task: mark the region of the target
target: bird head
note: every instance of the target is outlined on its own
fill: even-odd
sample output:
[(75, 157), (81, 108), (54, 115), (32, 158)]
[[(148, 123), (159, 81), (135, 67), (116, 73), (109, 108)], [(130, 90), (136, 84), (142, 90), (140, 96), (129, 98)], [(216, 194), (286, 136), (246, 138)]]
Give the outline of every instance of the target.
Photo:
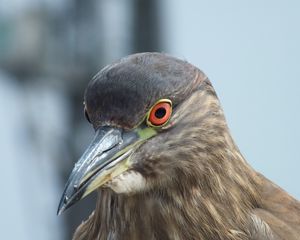
[(58, 210), (59, 214), (69, 207), (98, 188), (110, 188), (118, 194), (141, 194), (166, 188), (179, 187), (181, 182), (188, 182), (192, 184), (202, 178), (201, 174), (210, 169), (206, 162), (209, 157), (207, 153), (213, 148), (218, 149), (226, 140), (226, 126), (222, 111), (215, 93), (208, 79), (199, 69), (184, 61), (159, 53), (142, 53), (128, 56), (102, 69), (89, 83), (85, 92), (84, 101), (84, 109), (86, 117), (95, 130), (95, 136), (88, 148), (75, 165), (67, 183)]

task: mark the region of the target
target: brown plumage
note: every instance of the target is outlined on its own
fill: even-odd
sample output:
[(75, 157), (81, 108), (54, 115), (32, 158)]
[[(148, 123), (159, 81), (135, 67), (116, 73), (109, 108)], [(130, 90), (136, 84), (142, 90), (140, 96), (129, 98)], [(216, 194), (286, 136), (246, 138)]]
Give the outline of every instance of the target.
[[(186, 62), (158, 53), (145, 53), (130, 56), (101, 71), (90, 84), (85, 94), (86, 111), (95, 129), (103, 125), (116, 126), (129, 130), (140, 124), (142, 117), (159, 98), (170, 98), (174, 104), (172, 116), (168, 124), (162, 127), (157, 134), (136, 148), (132, 156), (132, 166), (123, 174), (130, 174), (130, 170), (139, 173), (146, 182), (142, 189), (119, 193), (113, 191), (115, 182), (111, 180), (98, 189), (99, 195), (95, 210), (88, 219), (78, 227), (73, 240), (127, 239), (164, 240), (195, 239), (238, 240), (282, 239), (295, 240), (300, 239), (300, 203), (248, 165), (233, 140), (228, 129), (220, 103), (208, 78), (199, 70)], [(115, 102), (113, 96), (129, 86), (137, 97), (126, 103), (126, 93)], [(142, 93), (140, 87), (135, 85), (136, 81), (149, 83), (148, 91)], [(134, 108), (132, 118), (125, 115), (136, 100), (141, 105)], [(106, 85), (105, 81), (110, 81), (116, 91), (105, 90)], [(126, 81), (130, 81), (129, 85), (118, 88), (118, 83), (126, 84)], [(109, 98), (111, 106), (107, 105), (103, 99)], [(144, 101), (138, 98), (147, 94)], [(153, 79), (145, 80), (150, 74)], [(126, 106), (128, 108), (122, 112), (121, 108)], [(112, 108), (110, 113), (102, 112)], [(156, 88), (149, 84), (154, 81)], [(137, 95), (133, 91), (140, 91)], [(164, 85), (165, 89), (159, 88)]]

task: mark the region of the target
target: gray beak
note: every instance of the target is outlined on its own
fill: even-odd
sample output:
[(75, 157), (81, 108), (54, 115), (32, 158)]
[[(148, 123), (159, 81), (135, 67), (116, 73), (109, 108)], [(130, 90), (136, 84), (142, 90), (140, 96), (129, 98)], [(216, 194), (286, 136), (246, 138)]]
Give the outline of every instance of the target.
[(125, 131), (119, 128), (107, 127), (102, 127), (97, 130), (94, 138), (89, 146), (77, 163), (76, 163), (72, 172), (68, 180), (64, 191), (60, 201), (57, 213), (58, 215), (83, 198), (115, 177), (128, 170), (133, 164), (130, 158), (133, 152), (144, 142), (156, 134), (155, 130), (149, 127), (137, 128), (131, 131)]

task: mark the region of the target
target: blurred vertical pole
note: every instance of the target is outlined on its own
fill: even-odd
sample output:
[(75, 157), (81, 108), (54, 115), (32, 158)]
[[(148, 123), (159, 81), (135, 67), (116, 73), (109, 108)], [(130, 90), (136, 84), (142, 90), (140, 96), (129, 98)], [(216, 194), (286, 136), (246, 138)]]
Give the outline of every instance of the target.
[[(78, 112), (82, 112), (82, 97), (85, 86), (91, 77), (104, 65), (133, 52), (154, 51), (161, 51), (160, 16), (159, 7), (161, 3), (157, 0), (132, 0), (128, 1), (120, 0), (108, 0), (104, 1), (86, 0), (76, 0), (72, 2), (71, 13), (71, 23), (74, 30), (74, 41), (72, 51), (73, 60), (76, 70), (80, 69), (82, 73), (79, 75), (77, 71), (70, 78), (70, 82), (77, 78), (77, 85), (73, 84), (69, 84), (71, 98), (73, 116), (72, 117), (72, 135), (70, 141), (74, 148), (72, 151), (72, 156), (74, 163), (81, 153), (75, 143), (78, 137), (80, 142), (84, 145), (88, 144), (80, 133), (81, 128), (85, 133), (87, 130), (84, 126), (88, 126), (87, 122), (82, 122), (82, 115), (78, 116)], [(66, 231), (67, 239), (70, 239), (76, 228), (81, 221), (85, 220), (96, 206), (95, 193), (73, 206), (71, 210), (64, 213), (66, 219), (67, 227)], [(66, 179), (71, 169), (67, 169), (65, 173), (64, 179)]]
[(161, 4), (159, 0), (135, 0), (133, 5), (134, 9), (133, 14), (134, 14), (133, 19), (133, 48), (132, 48), (134, 52), (157, 51), (161, 51), (162, 48), (160, 27), (161, 23), (160, 8)]
[[(73, 165), (83, 151), (76, 141), (79, 138), (83, 148), (88, 143), (83, 140), (86, 136), (81, 133), (82, 126), (86, 126), (84, 120), (82, 113), (83, 92), (86, 84), (89, 81), (90, 75), (93, 70), (95, 64), (94, 59), (94, 52), (97, 44), (94, 38), (94, 32), (97, 31), (101, 33), (101, 26), (95, 29), (97, 1), (91, 0), (75, 0), (70, 3), (69, 13), (69, 24), (68, 28), (72, 30), (72, 37), (69, 48), (68, 47), (70, 57), (69, 62), (71, 66), (66, 74), (66, 80), (68, 83), (68, 98), (70, 99), (71, 107), (71, 129), (72, 134), (69, 137), (69, 143), (71, 159), (71, 164), (62, 172), (64, 181), (65, 182), (69, 175)], [(67, 239), (71, 239), (77, 226), (84, 220), (86, 220), (90, 213), (93, 211), (96, 199), (94, 194), (88, 198), (86, 198), (77, 205), (73, 207), (71, 211), (66, 211), (63, 215), (66, 223), (65, 234)]]

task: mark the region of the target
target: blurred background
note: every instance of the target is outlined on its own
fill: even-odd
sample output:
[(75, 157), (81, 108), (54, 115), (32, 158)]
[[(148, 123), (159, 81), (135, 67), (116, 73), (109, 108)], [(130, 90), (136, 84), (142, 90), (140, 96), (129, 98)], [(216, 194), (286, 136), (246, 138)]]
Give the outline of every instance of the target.
[(91, 139), (94, 132), (83, 116), (83, 94), (88, 81), (104, 66), (119, 58), (132, 53), (146, 51), (156, 51), (168, 53), (191, 62), (206, 73), (214, 85), (221, 101), (232, 133), (243, 154), (253, 167), (300, 199), (299, 177), (300, 157), (299, 151), (300, 127), (300, 27), (300, 1), (255, 0), (247, 1), (230, 0), (226, 1), (144, 0), (1, 0), (0, 12), (0, 131), (1, 168), (0, 181), (1, 192), (0, 213), (1, 239), (42, 240), (69, 239), (77, 225), (90, 214), (95, 204), (95, 194), (77, 204), (61, 216), (56, 216), (57, 206), (69, 173)]

